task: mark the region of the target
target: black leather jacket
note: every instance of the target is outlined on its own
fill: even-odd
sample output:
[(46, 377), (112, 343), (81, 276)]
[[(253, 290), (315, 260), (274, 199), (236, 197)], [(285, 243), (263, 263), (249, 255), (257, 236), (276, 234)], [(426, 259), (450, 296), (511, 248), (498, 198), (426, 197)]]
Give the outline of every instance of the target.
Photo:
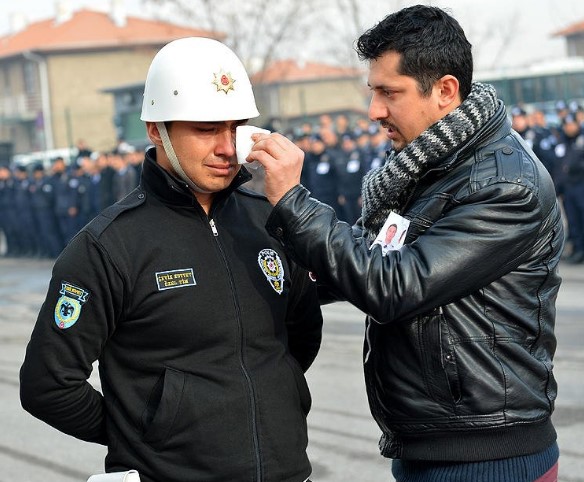
[(387, 457), (423, 460), (480, 461), (534, 453), (549, 446), (557, 436), (550, 420), (556, 396), (556, 384), (551, 370), (556, 341), (554, 334), (555, 302), (561, 280), (557, 272), (564, 236), (560, 213), (551, 177), (519, 136), (511, 129), (502, 105), (495, 116), (466, 145), (421, 180), (402, 215), (411, 221), (404, 248), (383, 257), (378, 245), (370, 251), (368, 241), (347, 224), (337, 221), (333, 210), (313, 199), (301, 185), (291, 189), (275, 207), (266, 226), (300, 264), (307, 268), (340, 299), (348, 300), (368, 315), (364, 355), (365, 378), (371, 411), (383, 433), (379, 448)]

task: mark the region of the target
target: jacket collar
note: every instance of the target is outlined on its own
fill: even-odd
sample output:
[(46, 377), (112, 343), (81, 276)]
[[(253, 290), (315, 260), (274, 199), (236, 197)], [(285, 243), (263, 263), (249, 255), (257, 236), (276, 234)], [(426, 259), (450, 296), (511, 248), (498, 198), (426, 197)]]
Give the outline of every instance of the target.
[(435, 169), (438, 170), (449, 170), (460, 162), (468, 158), (469, 155), (478, 149), (486, 142), (490, 142), (494, 139), (503, 137), (511, 130), (511, 124), (507, 116), (505, 106), (501, 100), (499, 100), (497, 110), (491, 119), (473, 136), (443, 163)]
[[(195, 196), (184, 182), (161, 167), (157, 162), (155, 148), (150, 148), (146, 153), (143, 165), (141, 180), (143, 187), (165, 203), (182, 206), (193, 206), (199, 204)], [(218, 193), (215, 201), (220, 198), (224, 198), (228, 196), (240, 186), (251, 179), (253, 177), (243, 165), (240, 170), (228, 188)]]
[(502, 101), (499, 100), (499, 105), (493, 117), (473, 136), (468, 141), (436, 167), (427, 171), (423, 176), (420, 183), (411, 194), (408, 200), (404, 205), (404, 211), (406, 210), (412, 199), (418, 196), (428, 187), (428, 183), (432, 183), (436, 178), (441, 176), (457, 167), (465, 162), (479, 149), (484, 145), (493, 141), (493, 139), (498, 139), (503, 137), (509, 133), (511, 129), (511, 124), (507, 116), (505, 107)]

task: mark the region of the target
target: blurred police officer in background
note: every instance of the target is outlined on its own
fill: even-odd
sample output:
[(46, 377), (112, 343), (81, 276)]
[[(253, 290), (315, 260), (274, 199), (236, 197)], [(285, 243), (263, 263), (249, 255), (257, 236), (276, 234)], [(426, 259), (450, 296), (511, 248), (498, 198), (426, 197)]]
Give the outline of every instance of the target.
[(366, 163), (361, 152), (356, 143), (352, 134), (346, 133), (341, 138), (341, 150), (336, 165), (338, 188), (338, 192), (339, 218), (350, 223), (356, 222), (361, 213), (361, 182), (365, 171)]
[(61, 251), (64, 245), (55, 213), (55, 195), (53, 183), (46, 173), (42, 164), (38, 164), (33, 167), (33, 179), (31, 189), (31, 203), (36, 227), (35, 231), (38, 235), (38, 238), (41, 256), (45, 257), (56, 258)]
[(22, 165), (17, 165), (14, 171), (14, 177), (15, 181), (14, 190), (14, 203), (17, 222), (15, 226), (16, 230), (16, 234), (15, 247), (17, 256), (32, 257), (37, 256), (39, 252), (38, 240), (33, 211), (31, 193), (31, 180), (26, 166)]
[(14, 202), (14, 198), (15, 182), (10, 168), (6, 165), (0, 165), (0, 229), (3, 234), (3, 241), (5, 244), (0, 248), (3, 250), (0, 254), (7, 256), (17, 256), (17, 235), (16, 231), (17, 217), (16, 208)]
[(541, 124), (540, 113), (535, 112), (530, 115), (521, 106), (515, 106), (511, 109), (512, 127), (525, 141), (544, 165), (553, 178), (556, 165), (556, 157), (554, 151), (555, 146), (557, 143), (557, 139), (550, 129)]
[(574, 115), (570, 113), (563, 118), (562, 125), (562, 139), (555, 149), (558, 160), (557, 178), (558, 190), (562, 197), (568, 228), (568, 240), (572, 247), (571, 253), (566, 258), (566, 262), (577, 264), (584, 263), (584, 131)]
[(55, 213), (63, 242), (63, 247), (75, 235), (77, 226), (76, 221), (77, 210), (76, 205), (76, 197), (70, 184), (72, 178), (68, 171), (67, 166), (63, 157), (59, 156), (52, 160), (51, 174), (52, 173), (51, 181), (54, 189), (54, 197)]
[(307, 187), (313, 195), (335, 209), (337, 206), (337, 180), (335, 167), (329, 150), (320, 134), (314, 134), (310, 140), (310, 150), (306, 156), (306, 164), (303, 168), (303, 172), (302, 176), (306, 183)]

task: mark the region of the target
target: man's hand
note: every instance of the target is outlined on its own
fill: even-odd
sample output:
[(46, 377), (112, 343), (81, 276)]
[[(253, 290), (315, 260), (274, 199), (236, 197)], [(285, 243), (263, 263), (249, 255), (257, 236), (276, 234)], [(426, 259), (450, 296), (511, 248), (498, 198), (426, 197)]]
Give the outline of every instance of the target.
[(304, 157), (304, 152), (290, 140), (281, 134), (275, 133), (270, 134), (255, 134), (251, 136), (255, 143), (250, 153), (247, 158), (247, 162), (257, 161), (262, 164), (265, 170), (265, 193), (270, 203), (274, 205), (293, 187), (299, 184)]

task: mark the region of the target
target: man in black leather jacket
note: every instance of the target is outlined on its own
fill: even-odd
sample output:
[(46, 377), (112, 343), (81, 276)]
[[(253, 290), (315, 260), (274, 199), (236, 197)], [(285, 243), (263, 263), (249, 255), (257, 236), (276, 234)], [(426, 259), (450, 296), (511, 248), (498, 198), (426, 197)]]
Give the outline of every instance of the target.
[[(551, 364), (557, 343), (554, 334), (555, 302), (560, 284), (558, 265), (565, 238), (553, 184), (545, 168), (511, 128), (504, 106), (491, 86), (472, 82), (472, 50), (458, 22), (436, 7), (414, 6), (394, 13), (361, 36), (356, 47), (361, 58), (369, 61), (368, 83), (372, 94), (369, 116), (385, 128), (392, 145), (383, 165), (364, 176), (362, 218), (354, 228), (338, 220), (332, 210), (309, 196), (309, 192), (298, 184), (303, 154), (277, 135), (258, 135), (248, 160), (259, 160), (266, 169), (266, 193), (274, 208), (266, 226), (300, 265), (309, 268), (332, 297), (349, 301), (368, 315), (364, 353), (365, 378), (371, 411), (382, 432), (380, 448), (383, 455), (394, 459), (392, 471), (398, 482), (470, 481), (475, 482), (524, 482), (557, 480), (558, 445), (551, 417), (557, 392)], [(381, 246), (371, 244), (392, 212), (410, 221), (404, 247), (383, 254)]]

